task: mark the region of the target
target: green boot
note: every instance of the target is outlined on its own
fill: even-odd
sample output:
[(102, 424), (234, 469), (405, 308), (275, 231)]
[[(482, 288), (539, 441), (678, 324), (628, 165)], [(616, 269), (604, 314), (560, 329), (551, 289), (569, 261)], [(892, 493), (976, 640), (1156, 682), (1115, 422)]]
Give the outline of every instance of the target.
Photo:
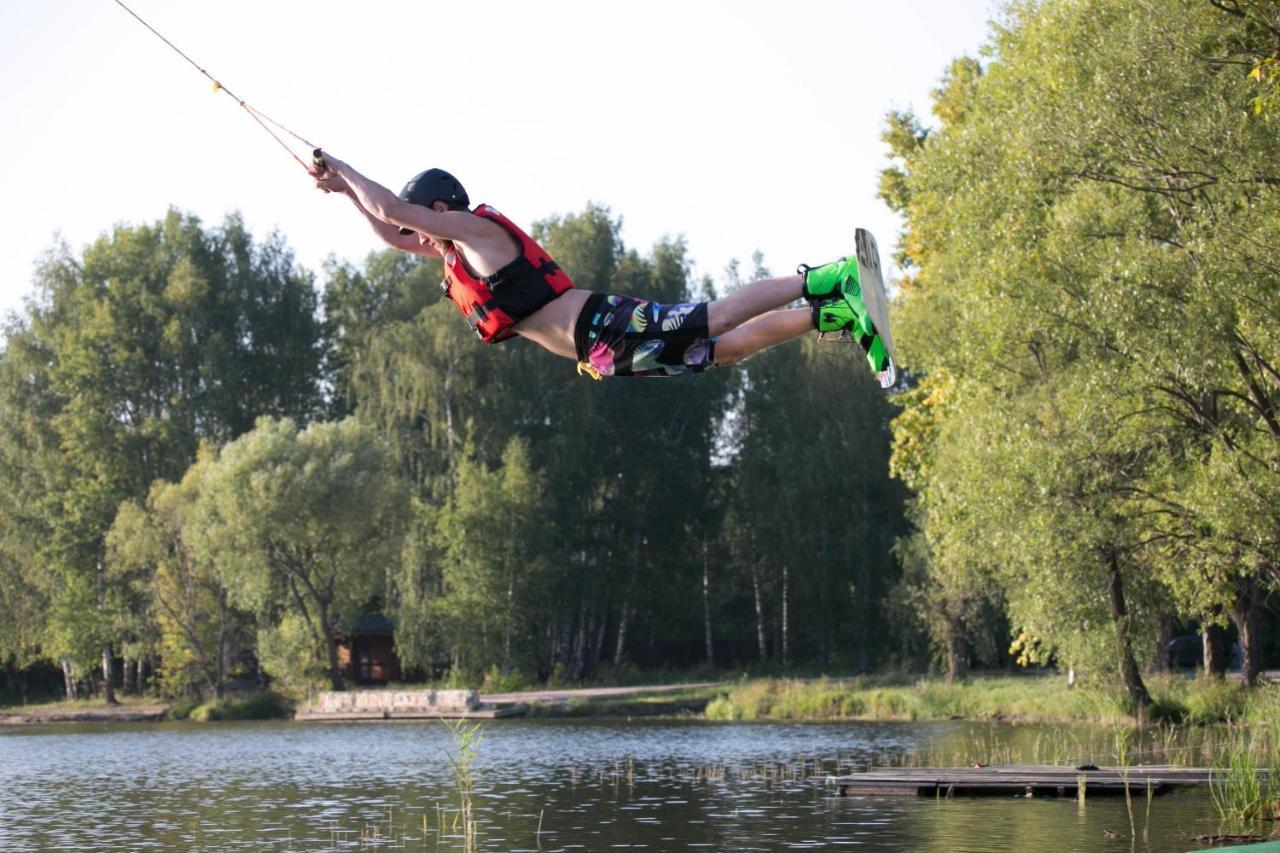
[(846, 297), (838, 295), (813, 302), (811, 309), (813, 321), (816, 329), (823, 334), (847, 332), (856, 340), (861, 342), (863, 338), (874, 336), (876, 332), (864, 307), (859, 313)]
[(804, 298), (815, 303), (832, 298), (844, 301), (864, 334), (874, 334), (874, 329), (862, 297), (857, 256), (852, 256), (814, 268), (802, 264), (798, 269), (804, 280), (802, 291)]
[(797, 273), (803, 276), (803, 297), (811, 302), (851, 291), (861, 299), (857, 259), (855, 255), (817, 267), (810, 267), (802, 263), (797, 269)]
[(881, 338), (875, 331), (870, 319), (864, 310), (860, 316), (855, 312), (846, 298), (842, 296), (835, 296), (814, 302), (811, 310), (815, 328), (822, 334), (848, 332), (858, 343), (866, 354), (868, 362), (873, 372), (880, 373), (888, 368), (889, 358), (886, 348)]

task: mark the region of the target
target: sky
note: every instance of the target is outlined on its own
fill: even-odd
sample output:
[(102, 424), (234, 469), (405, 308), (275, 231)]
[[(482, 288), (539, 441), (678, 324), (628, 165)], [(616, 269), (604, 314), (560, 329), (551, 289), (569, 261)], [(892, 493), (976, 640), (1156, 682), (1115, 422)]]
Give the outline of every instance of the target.
[[(395, 191), (417, 172), (438, 165), (459, 177), (474, 203), (489, 202), (522, 225), (601, 203), (621, 219), (624, 242), (644, 253), (663, 237), (684, 237), (697, 274), (721, 279), (728, 263), (760, 251), (775, 274), (851, 253), (855, 227), (871, 229), (889, 266), (900, 222), (874, 194), (888, 153), (879, 136), (889, 110), (911, 109), (927, 121), (931, 93), (952, 58), (977, 55), (995, 10), (991, 0), (636, 0), (544, 0), (309, 2), (124, 0), (129, 7), (240, 98)], [(194, 214), (209, 228), (238, 211), (258, 239), (277, 230), (322, 286), (321, 264), (330, 256), (357, 263), (381, 245), (347, 200), (319, 192), (299, 165), (234, 102), (112, 0), (0, 0), (0, 150), (6, 203), (0, 206), (0, 314), (20, 309), (30, 295), (37, 260), (61, 239), (76, 253), (116, 225), (155, 222), (171, 207)]]

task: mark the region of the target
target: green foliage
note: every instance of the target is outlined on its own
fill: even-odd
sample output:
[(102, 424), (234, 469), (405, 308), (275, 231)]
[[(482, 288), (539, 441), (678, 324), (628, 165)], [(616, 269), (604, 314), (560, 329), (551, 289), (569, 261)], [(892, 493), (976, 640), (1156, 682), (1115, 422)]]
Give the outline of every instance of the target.
[[(117, 228), (78, 257), (58, 246), (42, 266), (30, 310), (7, 326), (0, 361), (0, 610), (0, 662), (58, 661), (79, 677), (114, 654), (159, 656), (164, 689), (218, 691), (251, 650), (277, 683), (296, 691), (337, 669), (334, 637), (373, 607), (393, 615), (403, 661), (456, 684), (622, 677), (666, 663), (751, 663), (773, 673), (815, 663), (824, 672), (941, 665), (956, 684), (867, 684), (865, 689), (750, 687), (712, 703), (715, 714), (936, 716), (1040, 713), (1037, 696), (1087, 720), (1148, 706), (1148, 715), (1200, 720), (1257, 712), (1230, 689), (1148, 685), (1141, 670), (1157, 653), (1158, 625), (1234, 620), (1241, 636), (1256, 637), (1280, 550), (1280, 328), (1274, 3), (1183, 0), (1031, 0), (1007, 4), (983, 54), (943, 68), (928, 126), (906, 111), (887, 117), (881, 197), (905, 219), (894, 321), (913, 388), (887, 401), (840, 351), (803, 340), (687, 382), (587, 382), (525, 340), (481, 348), (437, 290), (438, 262), (387, 252), (327, 268), (323, 324), (311, 284), (277, 236), (255, 245), (236, 217), (210, 231), (176, 212), (154, 226)], [(622, 243), (620, 218), (596, 205), (531, 228), (581, 287), (675, 301), (710, 295), (679, 239), (662, 240), (644, 255)], [(1086, 690), (994, 700), (962, 679), (971, 664), (1003, 665), (1014, 634), (1027, 662), (1072, 668)]]
[(336, 413), (349, 414), (354, 404), (353, 376), (363, 368), (369, 343), (380, 330), (391, 324), (411, 321), (424, 309), (439, 298), (439, 291), (435, 284), (441, 278), (441, 261), (436, 258), (426, 258), (389, 249), (369, 255), (362, 270), (332, 260), (327, 264), (324, 305), (327, 335), (332, 342), (330, 372), (334, 382), (334, 405)]
[(1179, 0), (1010, 3), (986, 51), (988, 62), (958, 61), (934, 95), (939, 127), (912, 135), (910, 117), (890, 115), (886, 135), (896, 161), (886, 176), (887, 197), (906, 215), (905, 259), (911, 267), (896, 317), (906, 361), (928, 375), (895, 424), (895, 466), (915, 492), (911, 515), (920, 533), (898, 547), (916, 561), (914, 602), (933, 635), (969, 637), (973, 616), (962, 608), (965, 592), (996, 588), (1013, 623), (1059, 661), (1124, 687), (1131, 703), (1150, 703), (1139, 669), (1153, 649), (1161, 613), (1199, 621), (1227, 609), (1244, 629), (1257, 631), (1252, 589), (1274, 583), (1279, 421), (1273, 416), (1280, 388), (1274, 236), (1280, 213), (1276, 176), (1257, 164), (1277, 162), (1278, 138), (1251, 115), (1239, 59), (1270, 56), (1275, 48), (1267, 4), (1206, 4)]
[(305, 695), (308, 690), (320, 685), (326, 674), (326, 644), (303, 615), (292, 612), (283, 612), (277, 624), (258, 629), (255, 646), (260, 667), (272, 680), (273, 685), (282, 692), (295, 698)]
[(532, 668), (538, 661), (528, 655), (538, 642), (537, 626), (546, 622), (550, 583), (548, 556), (553, 544), (545, 519), (555, 512), (540, 474), (532, 469), (528, 445), (520, 439), (512, 439), (503, 454), (500, 468), (491, 469), (465, 449), (453, 491), (438, 517), (435, 538), (441, 560), (443, 595), (432, 601), (432, 610), (451, 638), (456, 665), (466, 672), (482, 672), (487, 662), (496, 661), (503, 672)]
[(265, 720), (287, 718), (291, 713), (291, 706), (288, 700), (280, 694), (268, 692), (258, 692), (239, 697), (235, 697), (204, 703), (190, 709), (184, 718), (198, 722), (248, 720)]
[(1214, 765), (1217, 772), (1210, 786), (1211, 796), (1221, 819), (1261, 822), (1280, 819), (1280, 725), (1273, 716), (1260, 725), (1231, 727), (1227, 745)]
[(277, 236), (255, 245), (238, 217), (229, 217), (219, 229), (204, 230), (197, 219), (174, 213), (150, 226), (118, 226), (75, 257), (64, 244), (53, 248), (36, 273), (36, 295), (7, 327), (0, 387), (0, 449), (6, 498), (16, 501), (12, 512), (0, 513), (0, 555), (17, 561), (26, 583), (9, 587), (43, 606), (42, 625), (26, 617), (31, 605), (18, 604), (23, 635), (13, 643), (27, 655), (37, 639), (43, 654), (80, 672), (114, 652), (133, 657), (153, 650), (157, 640), (136, 572), (116, 572), (105, 560), (105, 538), (123, 500), (143, 501), (154, 479), (176, 480), (194, 459), (199, 440), (228, 441), (265, 413), (308, 415), (318, 410), (322, 345), (311, 278), (294, 268), (292, 256)]
[(169, 695), (181, 695), (199, 688), (218, 699), (231, 675), (232, 662), (250, 642), (248, 615), (230, 605), (229, 592), (212, 561), (199, 555), (192, 544), (197, 502), (204, 477), (217, 455), (207, 444), (178, 484), (156, 481), (152, 486), (145, 506), (129, 500), (122, 504), (105, 542), (112, 579), (127, 585), (135, 601), (154, 623), (159, 636), (157, 645), (163, 662), (160, 672), (161, 689)]
[(334, 423), (316, 423), (302, 431), (290, 420), (262, 419), (255, 430), (227, 446), (206, 473), (196, 507), (197, 520), (192, 543), (199, 558), (215, 565), (235, 604), (258, 615), (266, 626), (259, 631), (258, 648), (265, 670), (296, 685), (309, 679), (317, 655), (336, 689), (342, 685), (336, 653), (336, 633), (355, 624), (368, 607), (384, 594), (386, 574), (400, 556), (409, 507), (408, 493), (385, 446), (371, 430), (352, 419)]
[(203, 704), (202, 700), (197, 696), (185, 696), (177, 698), (170, 703), (167, 714), (168, 719), (175, 720), (185, 720), (190, 718), (192, 713)]
[[(728, 720), (757, 719), (1004, 720), (1022, 722), (1084, 722), (1114, 724), (1133, 722), (1138, 710), (1127, 696), (1104, 687), (1069, 687), (1060, 676), (982, 676), (959, 683), (926, 679), (908, 683), (890, 678), (820, 679), (813, 680), (759, 679), (743, 682), (708, 703), (705, 713), (708, 719)], [(1144, 714), (1147, 722), (1184, 722), (1197, 725), (1247, 721), (1250, 725), (1266, 725), (1276, 708), (1276, 692), (1253, 693), (1240, 686), (1202, 680), (1158, 679), (1151, 683), (1155, 704)]]

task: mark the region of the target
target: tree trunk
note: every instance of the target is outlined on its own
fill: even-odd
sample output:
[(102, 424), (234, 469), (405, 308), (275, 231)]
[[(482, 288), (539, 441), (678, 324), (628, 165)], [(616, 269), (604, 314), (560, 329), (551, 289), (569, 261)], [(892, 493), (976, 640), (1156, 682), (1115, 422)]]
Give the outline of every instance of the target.
[(510, 672), (512, 664), (511, 657), (512, 626), (514, 619), (514, 596), (515, 572), (511, 567), (508, 571), (508, 581), (506, 595), (506, 611), (503, 635), (503, 662), (502, 667), (504, 672)]
[(130, 695), (137, 692), (134, 685), (134, 674), (133, 659), (127, 656), (123, 658), (122, 677), (122, 692), (126, 695)]
[(336, 691), (345, 690), (344, 678), (338, 662), (337, 647), (337, 640), (330, 625), (326, 602), (317, 605), (317, 614), (320, 622), (320, 626), (326, 647), (329, 665), (329, 673), (332, 689)]
[(1126, 692), (1135, 703), (1140, 714), (1151, 705), (1152, 700), (1146, 688), (1134, 655), (1129, 631), (1127, 607), (1117, 554), (1112, 550), (1107, 556), (1106, 581), (1109, 600), (1110, 615), (1115, 629), (1119, 664), (1124, 687)]
[(709, 597), (709, 545), (704, 532), (703, 549), (703, 566), (702, 589), (706, 662), (709, 667), (714, 667), (714, 653), (712, 627)]
[(1171, 640), (1174, 623), (1174, 615), (1168, 612), (1160, 612), (1158, 619), (1158, 631), (1157, 644), (1153, 661), (1148, 670), (1149, 674), (1163, 674), (1169, 671), (1168, 645)]
[(112, 673), (112, 658), (111, 649), (109, 644), (103, 644), (102, 649), (102, 667), (104, 700), (109, 705), (118, 704), (115, 696)]
[(67, 700), (74, 700), (78, 698), (78, 689), (71, 662), (69, 659), (64, 658), (61, 662), (61, 666), (64, 679), (64, 686)]
[(598, 666), (602, 658), (606, 635), (607, 623), (606, 614), (601, 613), (599, 617), (595, 622), (594, 639), (592, 644), (589, 668), (589, 672), (594, 672)]
[(229, 669), (230, 644), (229, 639), (229, 623), (230, 617), (228, 603), (228, 593), (225, 587), (219, 587), (218, 594), (218, 604), (219, 622), (216, 655), (216, 675), (214, 689), (214, 700), (221, 700), (225, 691), (226, 675)]
[(1243, 657), (1242, 664), (1242, 678), (1246, 686), (1255, 687), (1259, 682), (1263, 666), (1262, 635), (1261, 624), (1266, 594), (1255, 577), (1236, 577), (1236, 595), (1231, 608), (1231, 616), (1237, 627)]
[(145, 664), (146, 654), (140, 654), (135, 661), (136, 667), (136, 687), (140, 695), (146, 692)]
[(620, 668), (623, 660), (629, 615), (629, 600), (624, 600), (620, 610), (616, 634), (616, 638), (612, 664), (614, 669)]
[(947, 666), (946, 681), (953, 682), (964, 680), (967, 676), (969, 661), (969, 653), (966, 627), (962, 619), (948, 615), (948, 626), (946, 650), (946, 658)]
[(1225, 676), (1226, 669), (1225, 646), (1225, 633), (1223, 628), (1213, 623), (1205, 623), (1202, 629), (1203, 663), (1203, 677), (1220, 679)]
[(788, 605), (789, 587), (789, 568), (784, 564), (782, 571), (781, 623), (781, 660), (784, 667), (788, 666), (789, 658), (789, 625), (788, 621), (789, 613)]
[[(107, 705), (117, 704), (114, 693), (111, 662), (111, 651), (109, 642), (102, 645), (102, 664), (104, 699)], [(96, 563), (96, 573), (99, 617), (105, 619), (106, 602), (105, 597), (105, 564), (100, 553)]]
[(573, 639), (573, 644), (566, 669), (566, 678), (571, 681), (576, 681), (581, 678), (585, 667), (585, 658), (588, 627), (588, 618), (587, 609), (585, 601), (580, 608), (577, 631)]
[(752, 579), (754, 595), (758, 652), (760, 661), (764, 663), (767, 659), (767, 648), (763, 606), (758, 567), (753, 558), (752, 569)]
[(866, 674), (871, 672), (871, 661), (869, 635), (870, 620), (865, 602), (861, 608), (862, 615), (858, 629), (859, 641), (858, 670), (860, 674)]
[(632, 549), (631, 571), (620, 607), (612, 665), (616, 669), (622, 665), (625, 649), (625, 644), (629, 621), (634, 612), (632, 601), (636, 584), (641, 570), (641, 555), (646, 554), (647, 540), (637, 535), (635, 544)]

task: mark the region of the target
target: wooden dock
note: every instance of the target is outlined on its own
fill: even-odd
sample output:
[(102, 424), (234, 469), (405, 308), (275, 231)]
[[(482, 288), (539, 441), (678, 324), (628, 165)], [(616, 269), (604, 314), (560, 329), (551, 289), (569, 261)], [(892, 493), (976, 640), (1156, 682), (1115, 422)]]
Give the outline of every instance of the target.
[(937, 797), (978, 796), (1077, 797), (1083, 785), (1086, 796), (1103, 795), (1123, 795), (1126, 785), (1132, 795), (1144, 795), (1149, 788), (1156, 795), (1175, 787), (1205, 785), (1224, 772), (1207, 768), (1188, 768), (1159, 765), (1130, 766), (1126, 769), (1111, 767), (1083, 770), (1068, 766), (1042, 765), (1008, 765), (987, 767), (919, 768), (875, 768), (863, 773), (828, 777), (828, 783), (837, 789), (841, 796), (874, 795), (907, 795)]

